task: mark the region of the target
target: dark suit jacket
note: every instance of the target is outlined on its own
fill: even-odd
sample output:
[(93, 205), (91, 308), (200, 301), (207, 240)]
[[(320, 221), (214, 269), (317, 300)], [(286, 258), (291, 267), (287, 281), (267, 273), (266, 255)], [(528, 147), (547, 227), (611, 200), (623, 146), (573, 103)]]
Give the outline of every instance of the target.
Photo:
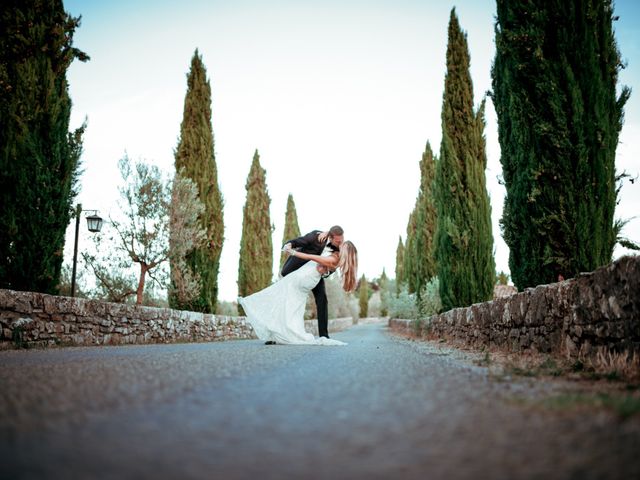
[[(293, 248), (303, 252), (316, 255), (320, 255), (323, 251), (325, 247), (325, 243), (318, 241), (318, 235), (323, 232), (319, 230), (314, 230), (301, 237), (285, 242), (286, 243), (290, 243)], [(285, 276), (308, 262), (308, 260), (304, 260), (297, 257), (290, 256), (285, 262), (282, 269), (282, 275)], [(339, 249), (331, 244), (327, 245), (334, 251), (338, 251)]]

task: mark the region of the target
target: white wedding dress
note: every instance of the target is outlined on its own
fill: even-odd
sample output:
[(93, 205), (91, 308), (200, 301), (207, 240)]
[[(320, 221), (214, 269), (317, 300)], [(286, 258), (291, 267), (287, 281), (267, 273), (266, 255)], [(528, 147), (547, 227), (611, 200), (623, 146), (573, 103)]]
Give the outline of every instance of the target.
[[(239, 297), (238, 301), (245, 311), (248, 321), (252, 326), (259, 339), (266, 341), (274, 341), (279, 344), (316, 345), (323, 345), (330, 346), (347, 344), (337, 340), (323, 337), (316, 338), (311, 334), (305, 331), (304, 322), (305, 307), (309, 292), (317, 285), (321, 277), (317, 269), (318, 263), (309, 261), (297, 270), (280, 279), (270, 286), (247, 297)], [(325, 249), (322, 256), (331, 254), (330, 249)]]

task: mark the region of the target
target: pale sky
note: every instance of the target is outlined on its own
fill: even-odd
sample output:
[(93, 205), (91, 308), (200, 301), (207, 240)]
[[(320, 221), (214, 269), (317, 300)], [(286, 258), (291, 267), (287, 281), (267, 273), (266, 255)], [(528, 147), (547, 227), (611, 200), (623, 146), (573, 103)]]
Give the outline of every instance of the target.
[[(494, 30), (495, 2), (482, 0), (446, 1), (258, 1), (206, 1), (112, 0), (108, 2), (67, 0), (64, 8), (74, 16), (82, 15), (82, 23), (74, 37), (74, 45), (91, 56), (89, 63), (74, 62), (67, 73), (73, 106), (71, 128), (79, 126), (86, 117), (88, 125), (84, 138), (82, 189), (78, 199), (85, 209), (98, 209), (103, 218), (116, 213), (120, 180), (117, 163), (126, 151), (132, 159), (143, 158), (172, 175), (190, 61), (196, 47), (202, 55), (212, 87), (212, 121), (220, 188), (224, 197), (225, 238), (219, 276), (220, 300), (234, 301), (237, 295), (237, 273), (246, 180), (255, 148), (259, 150), (270, 197), (276, 275), (288, 193), (294, 195), (301, 232), (341, 225), (359, 250), (360, 273), (377, 278), (385, 267), (388, 276), (395, 277), (395, 255), (399, 235), (405, 238), (407, 222), (418, 192), (420, 159), (427, 140), (438, 154), (442, 130), (440, 120), (449, 14), (454, 5), (463, 29), (467, 31), (476, 106), (491, 87), (490, 70), (495, 51)], [(620, 74), (621, 83), (634, 88), (627, 109), (617, 154), (617, 169), (640, 175), (640, 8), (635, 0), (616, 1), (618, 45), (629, 66)], [(508, 271), (508, 249), (500, 235), (499, 225), (505, 188), (497, 182), (501, 172), (495, 113), (491, 100), (486, 101), (487, 187), (491, 198), (496, 269)], [(625, 181), (616, 217), (629, 218), (640, 212), (640, 179), (633, 184)], [(640, 217), (629, 222), (624, 234), (640, 242)], [(64, 262), (71, 263), (73, 244), (73, 226), (69, 226)], [(91, 247), (83, 224), (80, 249)], [(630, 252), (618, 247), (614, 257)]]

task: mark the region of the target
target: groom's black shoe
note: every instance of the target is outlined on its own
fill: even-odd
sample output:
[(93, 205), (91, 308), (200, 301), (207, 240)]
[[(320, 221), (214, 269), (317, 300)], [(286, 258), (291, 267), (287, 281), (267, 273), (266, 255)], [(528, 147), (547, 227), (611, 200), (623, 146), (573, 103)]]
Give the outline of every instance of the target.
[(276, 345), (276, 342), (274, 341), (267, 341), (266, 340), (265, 345)]

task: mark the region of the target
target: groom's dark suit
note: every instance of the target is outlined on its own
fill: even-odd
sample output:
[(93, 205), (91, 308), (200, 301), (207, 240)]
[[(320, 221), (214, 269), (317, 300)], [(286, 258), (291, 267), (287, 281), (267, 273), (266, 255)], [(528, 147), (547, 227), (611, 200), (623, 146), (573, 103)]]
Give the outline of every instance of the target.
[[(312, 290), (315, 299), (317, 310), (319, 336), (323, 336), (329, 338), (328, 331), (328, 304), (325, 287), (324, 278), (321, 278), (318, 284)], [(332, 244), (327, 244), (318, 240), (318, 235), (323, 232), (315, 230), (303, 236), (286, 242), (291, 244), (292, 248), (297, 249), (305, 253), (319, 255), (323, 252), (326, 245), (334, 251), (340, 250)], [(291, 255), (285, 262), (281, 272), (283, 277), (298, 269), (308, 261)]]

